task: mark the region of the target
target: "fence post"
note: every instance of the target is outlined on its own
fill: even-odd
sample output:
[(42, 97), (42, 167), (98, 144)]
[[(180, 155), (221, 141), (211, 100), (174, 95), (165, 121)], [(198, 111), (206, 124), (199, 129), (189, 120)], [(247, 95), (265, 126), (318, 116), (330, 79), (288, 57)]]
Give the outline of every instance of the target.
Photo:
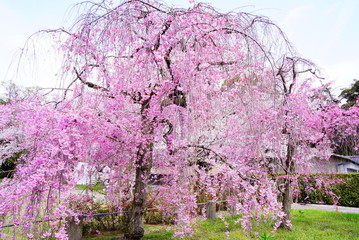
[(83, 235), (83, 224), (82, 217), (79, 217), (79, 223), (76, 223), (76, 222), (73, 216), (68, 223), (67, 231), (69, 239), (70, 240), (81, 240)]
[(215, 219), (216, 217), (216, 202), (214, 201), (208, 201), (206, 204), (206, 215), (207, 219)]

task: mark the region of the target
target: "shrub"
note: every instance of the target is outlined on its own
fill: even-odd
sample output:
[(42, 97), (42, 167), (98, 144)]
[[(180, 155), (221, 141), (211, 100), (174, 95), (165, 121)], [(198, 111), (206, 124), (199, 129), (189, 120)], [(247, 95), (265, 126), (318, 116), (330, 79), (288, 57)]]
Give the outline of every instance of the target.
[(338, 177), (346, 179), (345, 183), (335, 186), (333, 190), (339, 197), (340, 195), (339, 203), (344, 206), (357, 207), (359, 207), (359, 174), (357, 173), (351, 173), (347, 174), (339, 174), (339, 176)]
[[(353, 207), (359, 207), (359, 173), (339, 173), (337, 174), (312, 174), (309, 176), (301, 176), (298, 181), (299, 194), (297, 196), (297, 201), (302, 202), (333, 204), (334, 202), (333, 196), (337, 196), (339, 199), (338, 201), (339, 205)], [(324, 181), (340, 182), (335, 184), (326, 184), (330, 186), (321, 186), (326, 182)]]
[[(107, 215), (95, 216), (85, 219), (84, 233), (93, 233), (94, 230), (102, 232), (103, 231), (115, 231), (126, 232), (128, 228), (128, 219), (129, 215), (125, 213), (123, 214), (111, 214)], [(91, 208), (93, 214), (112, 213), (117, 211), (117, 209), (113, 207), (106, 204), (99, 202), (95, 202)], [(123, 209), (124, 212), (130, 209)]]

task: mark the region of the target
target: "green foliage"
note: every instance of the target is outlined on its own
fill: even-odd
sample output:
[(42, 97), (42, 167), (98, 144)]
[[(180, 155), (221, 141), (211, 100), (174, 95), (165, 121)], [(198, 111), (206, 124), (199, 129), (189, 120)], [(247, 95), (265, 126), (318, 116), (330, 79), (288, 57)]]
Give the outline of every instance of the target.
[(340, 97), (344, 98), (347, 101), (344, 105), (343, 103), (343, 108), (345, 108), (347, 109), (353, 106), (356, 102), (359, 95), (359, 80), (355, 79), (354, 78), (354, 83), (352, 84), (350, 88), (344, 89), (339, 96)]
[(345, 174), (338, 175), (342, 178), (346, 178), (346, 182), (342, 184), (335, 186), (333, 190), (337, 195), (341, 197), (339, 200), (339, 203), (344, 206), (357, 207), (359, 207), (359, 174), (357, 173), (350, 173), (352, 174), (343, 175)]
[(78, 190), (82, 190), (87, 191), (85, 190), (96, 191), (103, 191), (103, 184), (98, 182), (95, 184), (90, 185), (88, 184), (80, 184), (76, 185), (76, 187)]
[(165, 215), (160, 211), (156, 210), (152, 210), (150, 211), (146, 211), (144, 214), (144, 219), (145, 223), (150, 224), (174, 224), (174, 216), (166, 215)]
[[(128, 228), (128, 221), (129, 215), (126, 213), (122, 214), (115, 214), (100, 216), (95, 216), (85, 219), (84, 232), (86, 234), (92, 234), (98, 231), (102, 232), (103, 231), (118, 231), (124, 233)], [(91, 207), (91, 211), (94, 215), (104, 213), (112, 213), (118, 211), (115, 207), (104, 204), (100, 202), (95, 202)], [(124, 212), (129, 209), (123, 209)]]
[(273, 240), (275, 236), (269, 233), (264, 233), (258, 237), (260, 238), (258, 239), (263, 240)]
[(16, 164), (18, 160), (21, 156), (23, 153), (23, 151), (20, 151), (14, 154), (10, 157), (4, 160), (0, 166), (0, 178), (8, 177), (12, 177), (12, 170), (15, 170), (16, 166)]
[(303, 210), (299, 210), (298, 213), (299, 213), (299, 217), (302, 218), (305, 216), (305, 211)]
[[(359, 173), (340, 173), (336, 174), (312, 174), (306, 179), (309, 181), (304, 181), (302, 176), (299, 180), (299, 188), (300, 192), (298, 196), (298, 202), (304, 202), (308, 201), (312, 203), (318, 203), (333, 204), (333, 197), (326, 190), (322, 189), (318, 189), (316, 181), (319, 176), (321, 177), (326, 176), (329, 180), (338, 179), (344, 181), (341, 183), (332, 185), (329, 190), (331, 190), (335, 195), (339, 197), (339, 204), (343, 206), (354, 207), (359, 207)], [(312, 188), (315, 189), (311, 191), (307, 188)]]

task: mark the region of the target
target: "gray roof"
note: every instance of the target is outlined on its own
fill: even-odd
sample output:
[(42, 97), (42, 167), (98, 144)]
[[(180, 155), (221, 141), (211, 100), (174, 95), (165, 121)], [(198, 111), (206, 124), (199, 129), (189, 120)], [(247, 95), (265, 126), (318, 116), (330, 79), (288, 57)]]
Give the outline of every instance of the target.
[(333, 154), (331, 155), (339, 158), (345, 159), (359, 165), (359, 155), (353, 156), (346, 156), (337, 154)]
[(359, 156), (348, 156), (352, 162), (353, 162), (357, 164), (359, 164)]

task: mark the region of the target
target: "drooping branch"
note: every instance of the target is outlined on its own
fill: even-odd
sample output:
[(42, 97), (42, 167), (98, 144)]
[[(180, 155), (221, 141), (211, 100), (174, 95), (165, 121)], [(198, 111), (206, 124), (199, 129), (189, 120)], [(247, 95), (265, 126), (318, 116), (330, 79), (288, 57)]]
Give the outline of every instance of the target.
[[(236, 166), (235, 168), (231, 163), (229, 163), (226, 157), (210, 148), (206, 147), (207, 146), (201, 145), (189, 144), (189, 145), (181, 147), (181, 148), (174, 150), (171, 151), (172, 154), (175, 154), (178, 150), (183, 149), (193, 148), (196, 149), (200, 149), (210, 153), (214, 155), (216, 161), (227, 166), (232, 170), (237, 171), (236, 172), (240, 178), (246, 181), (252, 180), (253, 182), (254, 178), (251, 178), (243, 176), (243, 174), (236, 170)], [(212, 165), (209, 163), (207, 163), (207, 165)]]
[(74, 70), (76, 75), (76, 79), (74, 80), (79, 80), (84, 84), (90, 88), (97, 89), (95, 90), (100, 90), (108, 92), (109, 90), (106, 88), (101, 86), (88, 81), (86, 81), (82, 79), (82, 74), (85, 72), (83, 71), (79, 73), (75, 67), (73, 68)]
[(171, 135), (173, 131), (173, 124), (167, 119), (165, 119), (160, 122), (162, 123), (166, 123), (168, 127), (168, 131), (163, 134), (163, 138), (164, 138), (167, 145), (170, 145), (169, 137), (170, 133)]

